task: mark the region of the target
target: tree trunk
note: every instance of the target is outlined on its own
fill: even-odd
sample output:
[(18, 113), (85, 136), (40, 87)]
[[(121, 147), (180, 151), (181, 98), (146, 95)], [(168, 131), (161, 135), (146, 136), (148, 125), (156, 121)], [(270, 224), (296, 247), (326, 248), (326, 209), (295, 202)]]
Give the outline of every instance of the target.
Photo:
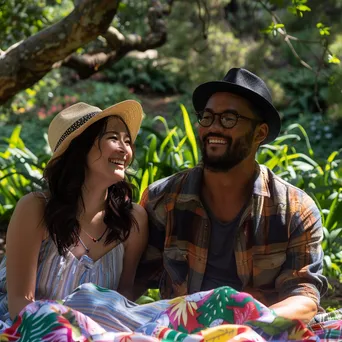
[(77, 4), (73, 11), (65, 18), (53, 25), (41, 31), (25, 40), (14, 45), (4, 52), (0, 52), (0, 104), (4, 104), (7, 100), (23, 89), (30, 87), (38, 81), (50, 71), (55, 63), (65, 59), (79, 48), (106, 32), (116, 13), (120, 0), (82, 0), (77, 2)]

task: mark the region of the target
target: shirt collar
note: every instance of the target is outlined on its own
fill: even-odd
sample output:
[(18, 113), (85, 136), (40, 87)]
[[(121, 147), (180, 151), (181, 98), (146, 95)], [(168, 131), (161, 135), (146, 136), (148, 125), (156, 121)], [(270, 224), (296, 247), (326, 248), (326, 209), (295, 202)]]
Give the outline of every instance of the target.
[[(182, 191), (182, 202), (191, 201), (193, 200), (200, 201), (201, 192), (203, 176), (203, 171), (204, 167), (202, 161), (198, 165), (190, 170), (183, 184)], [(259, 165), (256, 161), (256, 166), (255, 179), (253, 189), (253, 195), (268, 197), (270, 197), (270, 193), (269, 189), (268, 184), (269, 177), (268, 170), (265, 166)]]
[(182, 191), (181, 191), (183, 199), (192, 200), (200, 200), (203, 176), (203, 164), (201, 161), (198, 165), (189, 170), (189, 172), (184, 182), (182, 187)]
[(268, 185), (269, 181), (269, 177), (268, 170), (264, 165), (259, 165), (256, 161), (256, 169), (254, 185), (253, 190), (253, 195), (268, 197), (270, 197), (270, 193)]

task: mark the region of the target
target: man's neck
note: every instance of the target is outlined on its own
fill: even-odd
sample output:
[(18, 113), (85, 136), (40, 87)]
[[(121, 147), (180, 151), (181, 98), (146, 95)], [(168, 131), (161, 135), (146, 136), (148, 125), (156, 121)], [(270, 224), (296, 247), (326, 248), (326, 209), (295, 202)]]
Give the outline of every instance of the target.
[(252, 195), (255, 172), (255, 161), (251, 162), (245, 160), (238, 165), (226, 172), (214, 172), (204, 168), (203, 181), (202, 197), (207, 205), (208, 205), (216, 217), (224, 221), (229, 221), (235, 217)]

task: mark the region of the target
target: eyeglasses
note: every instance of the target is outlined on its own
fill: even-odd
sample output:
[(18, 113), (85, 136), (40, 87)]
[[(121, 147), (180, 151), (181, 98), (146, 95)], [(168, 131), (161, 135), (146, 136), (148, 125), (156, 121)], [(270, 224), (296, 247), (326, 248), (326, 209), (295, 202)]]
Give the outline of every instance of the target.
[(247, 120), (253, 122), (262, 122), (262, 121), (244, 116), (241, 115), (232, 110), (223, 112), (221, 113), (216, 113), (208, 109), (203, 110), (197, 113), (198, 122), (201, 126), (206, 127), (208, 127), (212, 125), (215, 119), (216, 114), (220, 117), (220, 121), (221, 125), (225, 128), (233, 128), (237, 123), (239, 119), (242, 119)]

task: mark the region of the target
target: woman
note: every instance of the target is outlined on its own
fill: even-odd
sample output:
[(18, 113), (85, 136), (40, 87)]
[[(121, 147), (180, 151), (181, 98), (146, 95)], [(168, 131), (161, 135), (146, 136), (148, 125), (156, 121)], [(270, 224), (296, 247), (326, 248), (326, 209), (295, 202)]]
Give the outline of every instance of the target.
[(0, 266), (0, 320), (9, 323), (27, 304), (40, 299), (57, 300), (69, 295), (76, 287), (84, 283), (92, 283), (110, 289), (119, 291), (127, 297), (132, 299), (132, 289), (136, 268), (142, 253), (146, 246), (148, 233), (146, 211), (140, 206), (132, 202), (132, 192), (125, 178), (125, 172), (133, 157), (133, 144), (140, 128), (143, 112), (139, 102), (128, 100), (102, 110), (84, 103), (77, 103), (63, 110), (51, 122), (48, 133), (49, 143), (53, 153), (44, 173), (48, 191), (41, 193), (31, 193), (25, 196), (18, 202), (8, 227), (6, 256)]

